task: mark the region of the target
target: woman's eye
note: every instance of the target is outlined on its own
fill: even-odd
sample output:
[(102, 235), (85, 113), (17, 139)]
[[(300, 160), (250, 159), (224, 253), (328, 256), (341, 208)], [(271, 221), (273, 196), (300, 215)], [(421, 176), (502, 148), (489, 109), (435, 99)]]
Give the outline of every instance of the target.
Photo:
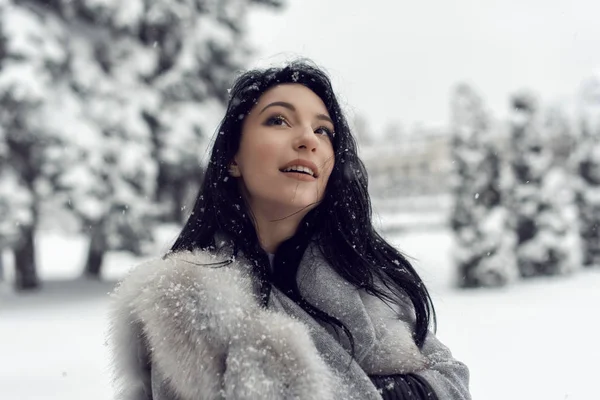
[(280, 115), (269, 118), (266, 122), (266, 124), (269, 126), (278, 126), (289, 125), (284, 117)]
[(320, 127), (316, 129), (315, 132), (316, 133), (324, 134), (331, 138), (333, 138), (334, 134), (332, 130), (326, 127)]

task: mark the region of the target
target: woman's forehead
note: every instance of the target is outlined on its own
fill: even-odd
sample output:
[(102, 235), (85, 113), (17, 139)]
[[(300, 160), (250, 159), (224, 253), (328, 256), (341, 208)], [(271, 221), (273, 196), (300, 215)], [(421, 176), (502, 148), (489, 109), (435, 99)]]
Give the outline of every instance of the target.
[(256, 108), (260, 111), (266, 106), (274, 102), (286, 102), (296, 107), (309, 107), (319, 113), (328, 114), (328, 111), (324, 103), (320, 97), (309, 88), (301, 84), (293, 83), (287, 83), (274, 86), (261, 95), (257, 103)]

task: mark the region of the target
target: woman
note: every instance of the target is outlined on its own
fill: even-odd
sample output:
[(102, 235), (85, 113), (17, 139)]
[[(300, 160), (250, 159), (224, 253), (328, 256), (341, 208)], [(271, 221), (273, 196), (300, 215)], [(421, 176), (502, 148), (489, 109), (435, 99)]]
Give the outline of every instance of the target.
[(326, 74), (308, 63), (294, 62), (284, 67), (251, 71), (240, 76), (231, 90), (227, 112), (216, 136), (204, 181), (192, 213), (168, 255), (134, 269), (115, 291), (111, 324), (111, 343), (120, 398), (165, 400), (234, 399), (469, 399), (468, 371), (428, 330), (435, 313), (428, 293), (419, 276), (404, 257), (373, 230), (365, 167), (357, 156), (356, 144)]

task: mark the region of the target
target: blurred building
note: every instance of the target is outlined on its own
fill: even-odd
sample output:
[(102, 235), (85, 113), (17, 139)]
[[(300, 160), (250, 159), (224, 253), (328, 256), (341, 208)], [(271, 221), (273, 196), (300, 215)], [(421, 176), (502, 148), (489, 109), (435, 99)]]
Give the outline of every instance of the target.
[[(369, 190), (374, 199), (393, 199), (401, 197), (428, 196), (443, 195), (449, 193), (453, 163), (451, 154), (452, 136), (449, 128), (420, 128), (408, 135), (401, 136), (393, 140), (389, 138), (379, 140), (368, 146), (362, 146), (360, 152), (362, 159), (365, 163), (369, 174)], [(564, 125), (554, 129), (544, 129), (544, 134), (548, 137), (546, 142), (555, 156), (555, 163), (567, 166), (569, 158), (575, 149), (577, 140), (576, 127)], [(501, 159), (506, 160), (510, 150), (510, 126), (506, 121), (494, 124), (490, 139)]]
[(377, 198), (393, 198), (418, 195), (429, 195), (442, 194), (448, 192), (448, 177), (451, 171), (450, 144), (451, 137), (446, 130), (438, 129), (419, 129), (412, 133), (393, 140), (387, 139), (361, 149), (361, 156), (366, 165), (369, 175), (369, 186), (371, 195)]

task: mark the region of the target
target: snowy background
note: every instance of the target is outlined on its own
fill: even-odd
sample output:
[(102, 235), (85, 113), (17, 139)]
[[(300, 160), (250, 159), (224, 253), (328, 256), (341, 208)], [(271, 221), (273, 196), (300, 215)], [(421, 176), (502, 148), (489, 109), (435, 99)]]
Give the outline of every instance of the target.
[(474, 399), (596, 399), (600, 328), (600, 127), (600, 29), (597, 19), (600, 8), (594, 1), (452, 1), (410, 2), (327, 0), (230, 0), (185, 2), (128, 0), (0, 0), (0, 399), (111, 399), (106, 341), (108, 293), (132, 266), (168, 250), (187, 214), (204, 168), (210, 136), (214, 134), (232, 78), (240, 70), (306, 56), (328, 69), (360, 143), (360, 153), (369, 171), (376, 227), (412, 260), (431, 292), (438, 315), (438, 337), (471, 369), (471, 388)]

